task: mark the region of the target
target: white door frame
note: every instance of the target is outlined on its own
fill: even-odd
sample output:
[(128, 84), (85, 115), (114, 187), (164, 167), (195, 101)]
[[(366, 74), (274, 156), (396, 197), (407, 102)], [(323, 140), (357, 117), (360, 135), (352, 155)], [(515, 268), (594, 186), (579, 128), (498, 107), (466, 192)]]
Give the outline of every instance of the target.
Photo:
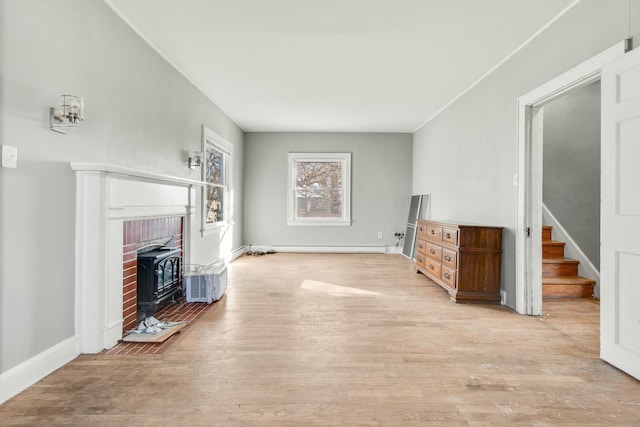
[(542, 228), (542, 142), (543, 106), (572, 90), (589, 84), (600, 79), (601, 69), (607, 63), (623, 55), (629, 49), (629, 43), (626, 39), (519, 98), (517, 102), (518, 113), (517, 180), (517, 218), (516, 241), (516, 311), (521, 314), (540, 315), (542, 307), (542, 242), (541, 238)]

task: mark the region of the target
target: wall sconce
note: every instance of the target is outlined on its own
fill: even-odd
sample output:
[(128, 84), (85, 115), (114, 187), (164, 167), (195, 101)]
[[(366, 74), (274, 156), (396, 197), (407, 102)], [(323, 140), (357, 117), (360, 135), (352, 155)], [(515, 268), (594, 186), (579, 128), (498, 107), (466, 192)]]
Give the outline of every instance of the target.
[(190, 155), (188, 161), (188, 167), (191, 169), (195, 169), (196, 167), (200, 167), (202, 163), (202, 152), (197, 151), (193, 151)]
[(77, 126), (78, 122), (84, 120), (84, 99), (73, 95), (62, 95), (61, 108), (50, 107), (50, 126), (52, 130), (62, 133), (67, 134), (66, 128)]

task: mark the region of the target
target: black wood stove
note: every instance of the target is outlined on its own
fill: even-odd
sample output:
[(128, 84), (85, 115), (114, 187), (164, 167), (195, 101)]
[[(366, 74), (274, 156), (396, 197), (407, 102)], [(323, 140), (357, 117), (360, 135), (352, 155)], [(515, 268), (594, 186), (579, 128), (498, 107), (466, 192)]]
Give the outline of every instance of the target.
[(145, 318), (151, 316), (155, 313), (157, 307), (172, 298), (177, 299), (181, 294), (181, 270), (180, 266), (181, 260), (181, 248), (162, 247), (152, 250), (138, 253), (137, 260), (137, 301), (138, 307), (144, 314)]

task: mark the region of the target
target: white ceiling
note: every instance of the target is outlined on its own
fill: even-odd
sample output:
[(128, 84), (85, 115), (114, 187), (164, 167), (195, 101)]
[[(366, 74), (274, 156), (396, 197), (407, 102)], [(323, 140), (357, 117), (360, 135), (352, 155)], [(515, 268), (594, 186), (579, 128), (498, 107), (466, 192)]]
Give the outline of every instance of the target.
[(338, 131), (413, 132), (541, 29), (576, 0), (104, 0), (151, 45), (246, 131)]

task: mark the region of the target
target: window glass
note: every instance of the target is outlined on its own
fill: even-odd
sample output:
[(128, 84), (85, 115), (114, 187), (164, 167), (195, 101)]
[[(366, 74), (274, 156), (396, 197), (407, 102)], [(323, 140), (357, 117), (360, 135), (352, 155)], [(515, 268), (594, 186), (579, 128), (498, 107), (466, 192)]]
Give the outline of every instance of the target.
[(226, 224), (230, 222), (229, 213), (230, 202), (229, 193), (230, 168), (232, 151), (232, 145), (228, 142), (207, 128), (203, 126), (203, 139), (202, 143), (204, 156), (202, 164), (202, 179), (206, 184), (203, 189), (202, 196), (203, 201), (202, 212), (202, 228), (203, 234), (207, 230)]
[(290, 176), (288, 192), (288, 225), (350, 225), (350, 153), (289, 153), (289, 170)]

